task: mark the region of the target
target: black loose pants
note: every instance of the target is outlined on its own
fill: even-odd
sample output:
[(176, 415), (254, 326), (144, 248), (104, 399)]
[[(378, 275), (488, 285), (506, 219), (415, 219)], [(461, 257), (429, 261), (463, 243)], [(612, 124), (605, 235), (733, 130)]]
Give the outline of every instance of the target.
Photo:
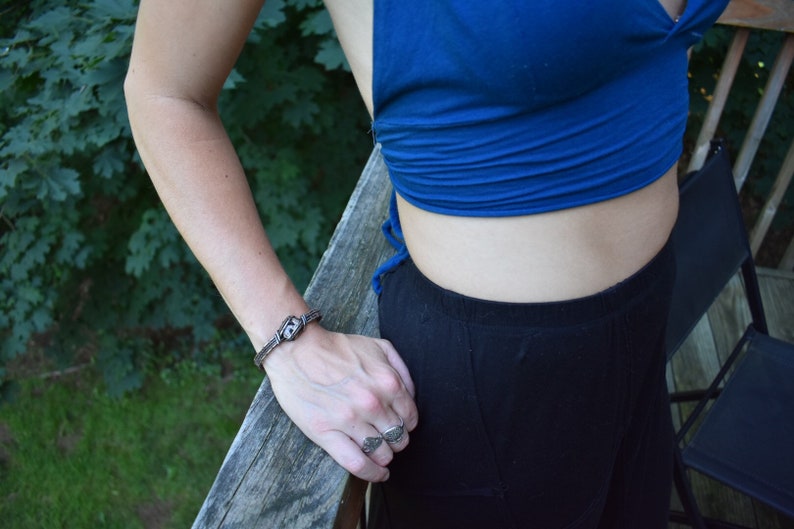
[(671, 418), (665, 379), (664, 336), (674, 272), (674, 260), (668, 244), (646, 267), (616, 286), (595, 295), (564, 302), (517, 304), (472, 299), (440, 288), (425, 278), (409, 260), (384, 278), (380, 304), (380, 334), (392, 342), (405, 361), (416, 384), (419, 423), (406, 450), (395, 455), (388, 483), (373, 486), (369, 527), (398, 529), (599, 528), (666, 528), (671, 484)]

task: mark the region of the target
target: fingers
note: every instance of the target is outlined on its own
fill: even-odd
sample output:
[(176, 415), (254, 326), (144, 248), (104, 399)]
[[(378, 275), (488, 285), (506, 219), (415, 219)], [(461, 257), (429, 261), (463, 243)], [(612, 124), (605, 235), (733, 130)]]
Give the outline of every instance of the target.
[[(360, 446), (347, 435), (341, 432), (329, 432), (326, 439), (318, 444), (332, 456), (346, 470), (357, 477), (370, 482), (379, 482), (386, 481), (390, 475), (386, 464), (381, 464), (376, 461), (373, 454), (365, 454)], [(376, 452), (381, 451), (380, 446)]]
[(415, 387), (407, 367), (393, 345), (387, 340), (379, 340), (381, 347), (389, 363), (397, 372), (400, 376), (411, 397), (415, 397)]
[[(367, 391), (355, 392), (356, 397), (346, 404), (349, 408), (331, 419), (331, 423), (338, 424), (337, 428), (348, 435), (363, 451), (372, 457), (379, 463), (384, 465), (389, 463), (393, 453), (403, 451), (409, 443), (409, 422), (402, 417), (403, 412), (397, 411), (399, 407), (394, 401), (390, 404), (381, 400), (373, 394)], [(416, 424), (416, 409), (412, 399), (402, 405), (411, 413), (411, 423)]]
[(305, 434), (324, 449), (343, 467), (356, 476), (369, 481), (382, 481), (388, 478), (387, 466), (397, 454), (409, 445), (408, 433), (418, 424), (418, 412), (413, 398), (414, 385), (406, 366), (389, 341), (329, 332), (318, 326), (311, 326), (298, 341), (285, 343), (278, 355), (269, 357), (265, 365), (273, 390), (283, 409)]
[(386, 427), (380, 429), (373, 435), (365, 437), (361, 445), (363, 452), (367, 454), (379, 464), (386, 465), (390, 462), (394, 454), (403, 450), (409, 445), (409, 435), (403, 420), (399, 418), (399, 422), (395, 422)]
[[(415, 392), (415, 387), (407, 367), (398, 353), (389, 340), (379, 340), (378, 342), (391, 368), (400, 376), (399, 387), (394, 386), (398, 381), (382, 381), (381, 384), (384, 387), (392, 386), (387, 389), (393, 397), (392, 408), (402, 420), (404, 420), (407, 431), (411, 431), (416, 428), (418, 421), (418, 411), (414, 402)], [(407, 396), (402, 392), (403, 388), (408, 392)]]
[(397, 445), (401, 443), (404, 439), (407, 434), (405, 428), (404, 420), (400, 417), (400, 424), (396, 424), (389, 427), (381, 433), (381, 436), (385, 442), (391, 445)]
[(388, 467), (397, 452), (401, 451), (409, 445), (409, 435), (403, 420), (399, 419), (396, 422), (379, 430), (370, 425), (365, 428), (351, 428), (351, 434), (337, 431), (327, 433), (324, 438), (317, 441), (319, 445), (335, 458), (338, 463), (350, 473), (364, 480), (375, 482), (388, 480), (389, 474)]

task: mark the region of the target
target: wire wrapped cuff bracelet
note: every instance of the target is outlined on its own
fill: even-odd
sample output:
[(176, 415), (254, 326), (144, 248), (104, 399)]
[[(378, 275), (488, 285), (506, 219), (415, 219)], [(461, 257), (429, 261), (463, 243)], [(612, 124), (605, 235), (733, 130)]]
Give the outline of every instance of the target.
[(286, 341), (293, 341), (304, 329), (309, 322), (321, 320), (322, 316), (319, 310), (314, 309), (298, 317), (292, 315), (288, 316), (283, 322), (271, 340), (264, 345), (254, 357), (254, 363), (259, 369), (264, 371), (263, 363), (266, 358), (277, 346)]

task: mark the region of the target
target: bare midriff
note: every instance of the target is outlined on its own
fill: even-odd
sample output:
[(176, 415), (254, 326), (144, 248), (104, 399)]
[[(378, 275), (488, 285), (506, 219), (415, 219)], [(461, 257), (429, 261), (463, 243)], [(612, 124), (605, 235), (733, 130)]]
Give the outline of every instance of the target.
[(648, 186), (625, 196), (585, 206), (526, 216), (489, 218), (445, 216), (419, 209), (398, 197), (399, 214), (409, 253), (420, 271), (429, 279), (441, 287), (475, 298), (512, 302), (539, 302), (572, 299), (600, 292), (637, 272), (655, 256), (667, 241), (677, 215), (678, 197), (675, 166), (660, 179)]
[[(398, 197), (400, 219), (410, 254), (420, 271), (439, 286), (472, 297), (507, 302), (540, 302), (578, 298), (602, 291), (630, 276), (650, 261), (665, 244), (677, 216), (678, 196), (676, 176), (677, 168), (673, 165), (664, 176), (644, 188), (614, 199), (585, 206), (526, 216), (489, 218), (448, 216), (432, 213), (414, 206)], [(373, 116), (372, 77), (372, 0), (325, 0), (367, 109)], [(658, 0), (673, 19), (684, 10), (686, 0)]]

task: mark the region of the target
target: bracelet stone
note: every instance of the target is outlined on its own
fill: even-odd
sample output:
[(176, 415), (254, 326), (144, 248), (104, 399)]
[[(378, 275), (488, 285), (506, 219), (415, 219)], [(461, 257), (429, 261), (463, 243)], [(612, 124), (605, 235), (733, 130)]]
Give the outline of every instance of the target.
[(298, 317), (292, 315), (288, 316), (283, 322), (271, 340), (264, 345), (254, 357), (254, 363), (260, 370), (264, 371), (263, 363), (266, 358), (277, 346), (286, 341), (292, 341), (300, 335), (308, 323), (314, 321), (318, 321), (323, 317), (319, 310), (314, 309)]

